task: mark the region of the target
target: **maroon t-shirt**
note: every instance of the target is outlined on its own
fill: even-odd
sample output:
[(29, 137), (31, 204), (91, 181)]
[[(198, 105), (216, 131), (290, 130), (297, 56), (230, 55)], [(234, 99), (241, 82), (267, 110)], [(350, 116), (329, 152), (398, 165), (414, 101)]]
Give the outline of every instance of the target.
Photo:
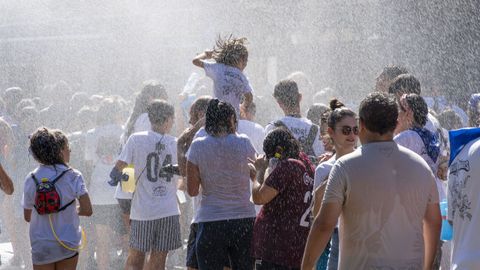
[(265, 184), (275, 189), (279, 192), (277, 196), (268, 203), (263, 206), (256, 219), (254, 226), (252, 250), (255, 258), (280, 265), (293, 268), (300, 268), (304, 249), (308, 235), (310, 226), (310, 217), (314, 172), (310, 162), (304, 159), (304, 162), (293, 159), (289, 159), (280, 162), (265, 181)]

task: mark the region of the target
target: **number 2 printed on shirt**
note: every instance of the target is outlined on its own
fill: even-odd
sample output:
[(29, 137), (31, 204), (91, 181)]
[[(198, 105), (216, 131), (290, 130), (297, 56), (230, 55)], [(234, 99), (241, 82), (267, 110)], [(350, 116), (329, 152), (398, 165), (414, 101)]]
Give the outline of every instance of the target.
[(302, 216), (300, 220), (300, 226), (305, 227), (309, 227), (310, 225), (310, 215), (312, 207), (311, 198), (312, 200), (312, 195), (311, 191), (307, 191), (304, 196), (304, 203), (308, 203), (309, 207), (306, 210)]

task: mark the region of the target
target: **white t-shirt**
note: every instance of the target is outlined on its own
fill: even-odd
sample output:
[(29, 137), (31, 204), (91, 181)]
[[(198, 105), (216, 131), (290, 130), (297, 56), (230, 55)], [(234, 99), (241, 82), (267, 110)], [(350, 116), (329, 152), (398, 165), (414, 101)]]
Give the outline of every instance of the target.
[[(135, 122), (134, 127), (132, 134), (135, 133), (143, 131), (151, 131), (151, 124), (149, 120), (148, 115), (147, 113), (142, 113), (137, 119)], [(120, 182), (117, 186), (114, 197), (117, 199), (132, 199), (132, 193), (122, 191), (121, 184)], [(129, 138), (122, 138), (122, 141), (125, 141)]]
[(265, 131), (263, 127), (257, 123), (246, 120), (239, 120), (238, 123), (238, 129), (237, 131), (238, 133), (247, 135), (251, 141), (257, 153), (262, 154), (264, 153), (263, 148), (263, 143), (265, 136)]
[(336, 161), (329, 176), (324, 197), (322, 203), (336, 203), (342, 206), (339, 225), (340, 247), (339, 270), (348, 269), (422, 269), (424, 252), (423, 229), (423, 220), (427, 204), (438, 204), (438, 193), (435, 186), (434, 177), (427, 163), (418, 155), (392, 141), (365, 144), (353, 152), (343, 156)]
[(242, 96), (246, 93), (254, 92), (247, 78), (240, 69), (230, 66), (219, 63), (213, 62), (209, 62), (203, 61), (204, 66), (205, 74), (213, 80), (214, 88), (214, 97), (218, 99), (229, 103), (233, 106), (236, 111), (238, 116), (240, 109), (240, 103)]
[[(405, 130), (398, 134), (394, 137), (394, 141), (398, 144), (403, 146), (411, 150), (421, 156), (427, 163), (435, 176), (438, 169), (438, 159), (435, 163), (427, 153), (425, 145), (422, 140), (418, 133), (412, 130)], [(446, 184), (441, 180), (435, 177), (435, 181), (436, 183), (440, 201), (446, 199)]]
[(480, 269), (480, 235), (479, 231), (480, 225), (480, 198), (478, 195), (480, 192), (480, 183), (479, 179), (480, 173), (480, 139), (476, 139), (467, 144), (455, 158), (449, 167), (448, 182), (448, 220), (453, 221), (453, 235), (451, 261), (452, 269), (456, 270), (465, 269)]
[(116, 162), (116, 158), (121, 147), (120, 138), (123, 132), (122, 126), (114, 124), (102, 126), (88, 131), (86, 135), (85, 160), (93, 162), (93, 169), (89, 187), (89, 196), (93, 205), (107, 205), (118, 204), (114, 197), (116, 187), (113, 187), (108, 184), (109, 174)]
[[(302, 117), (302, 118), (288, 116), (278, 119), (292, 132), (295, 138), (301, 142), (304, 142), (307, 138), (309, 134), (310, 130), (312, 126), (312, 122), (306, 118)], [(313, 150), (316, 156), (319, 156), (324, 153), (324, 149), (323, 144), (320, 139), (320, 130), (319, 127), (316, 136), (315, 134), (315, 139), (313, 143)], [(274, 124), (275, 123), (271, 123), (266, 126), (265, 131), (266, 136), (271, 130), (276, 128)]]
[(130, 217), (133, 220), (154, 220), (180, 214), (176, 196), (176, 183), (177, 177), (170, 175), (159, 175), (162, 167), (168, 164), (177, 164), (177, 145), (176, 138), (166, 134), (160, 134), (153, 131), (143, 131), (131, 135), (128, 139), (118, 159), (134, 166), (135, 174), (135, 178), (137, 182), (136, 190), (133, 196)]
[(317, 167), (315, 171), (314, 182), (313, 190), (317, 189), (323, 182), (327, 180), (330, 172), (336, 160), (336, 155), (334, 155), (328, 160), (319, 164)]
[[(32, 258), (33, 264), (47, 264), (63, 260), (73, 256), (75, 252), (64, 248), (58, 243), (53, 234), (49, 221), (49, 215), (39, 215), (34, 208), (35, 201), (36, 185), (29, 173), (25, 180), (22, 202), (22, 208), (32, 210), (29, 233), (32, 250)], [(81, 228), (79, 222), (79, 217), (76, 210), (76, 201), (62, 211), (51, 215), (54, 230), (60, 240), (70, 247), (74, 248), (79, 246), (81, 241)], [(55, 187), (60, 196), (62, 206), (63, 206), (87, 193), (85, 183), (81, 173), (75, 169), (66, 173), (56, 182)], [(32, 172), (39, 181), (43, 178), (48, 178), (50, 181), (68, 168), (63, 165), (50, 166), (42, 165)]]
[(247, 218), (256, 216), (254, 206), (250, 199), (251, 192), (250, 187), (250, 172), (247, 158), (254, 158), (256, 153), (254, 148), (247, 136), (240, 134), (230, 134), (223, 137), (214, 137), (209, 135), (194, 139), (187, 153), (187, 160), (199, 167), (200, 173), (202, 191), (200, 204), (197, 210), (196, 222), (203, 222), (223, 220)]

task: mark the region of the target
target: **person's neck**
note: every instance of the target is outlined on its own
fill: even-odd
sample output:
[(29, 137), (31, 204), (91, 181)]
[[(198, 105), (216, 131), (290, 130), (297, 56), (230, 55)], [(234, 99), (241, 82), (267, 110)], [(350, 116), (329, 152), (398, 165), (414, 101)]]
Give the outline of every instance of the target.
[(287, 110), (284, 111), (285, 116), (296, 117), (296, 118), (300, 118), (302, 117), (301, 114), (299, 106), (298, 108), (295, 108)]
[(337, 159), (341, 157), (354, 151), (354, 149), (346, 149), (336, 148), (335, 156), (336, 158)]
[(160, 134), (164, 135), (166, 132), (167, 134), (167, 132), (166, 128), (162, 125), (163, 126), (152, 125), (151, 128), (152, 126), (152, 131), (153, 131)]
[(393, 141), (393, 132), (389, 132), (382, 135), (381, 135), (377, 133), (369, 132), (362, 140), (362, 145), (379, 142), (389, 142)]

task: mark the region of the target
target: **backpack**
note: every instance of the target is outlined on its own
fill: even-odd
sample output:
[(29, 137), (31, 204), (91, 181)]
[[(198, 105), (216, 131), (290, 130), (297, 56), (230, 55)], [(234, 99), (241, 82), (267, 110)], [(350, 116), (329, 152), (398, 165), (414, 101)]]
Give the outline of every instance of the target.
[(46, 178), (42, 178), (40, 182), (32, 172), (31, 176), (34, 181), (36, 185), (35, 202), (34, 207), (39, 215), (51, 214), (56, 213), (62, 211), (75, 202), (75, 199), (71, 201), (62, 207), (60, 195), (57, 191), (55, 187), (55, 183), (67, 172), (72, 169), (69, 168), (56, 177), (54, 180), (50, 181)]
[[(315, 140), (315, 136), (317, 135), (319, 128), (316, 124), (312, 124), (307, 137), (306, 138), (302, 138), (298, 140), (300, 142), (302, 149), (303, 152), (309, 156), (315, 156), (315, 153), (313, 148), (313, 144)], [(275, 127), (284, 127), (289, 130), (291, 130), (280, 120), (278, 120), (273, 123)]]

